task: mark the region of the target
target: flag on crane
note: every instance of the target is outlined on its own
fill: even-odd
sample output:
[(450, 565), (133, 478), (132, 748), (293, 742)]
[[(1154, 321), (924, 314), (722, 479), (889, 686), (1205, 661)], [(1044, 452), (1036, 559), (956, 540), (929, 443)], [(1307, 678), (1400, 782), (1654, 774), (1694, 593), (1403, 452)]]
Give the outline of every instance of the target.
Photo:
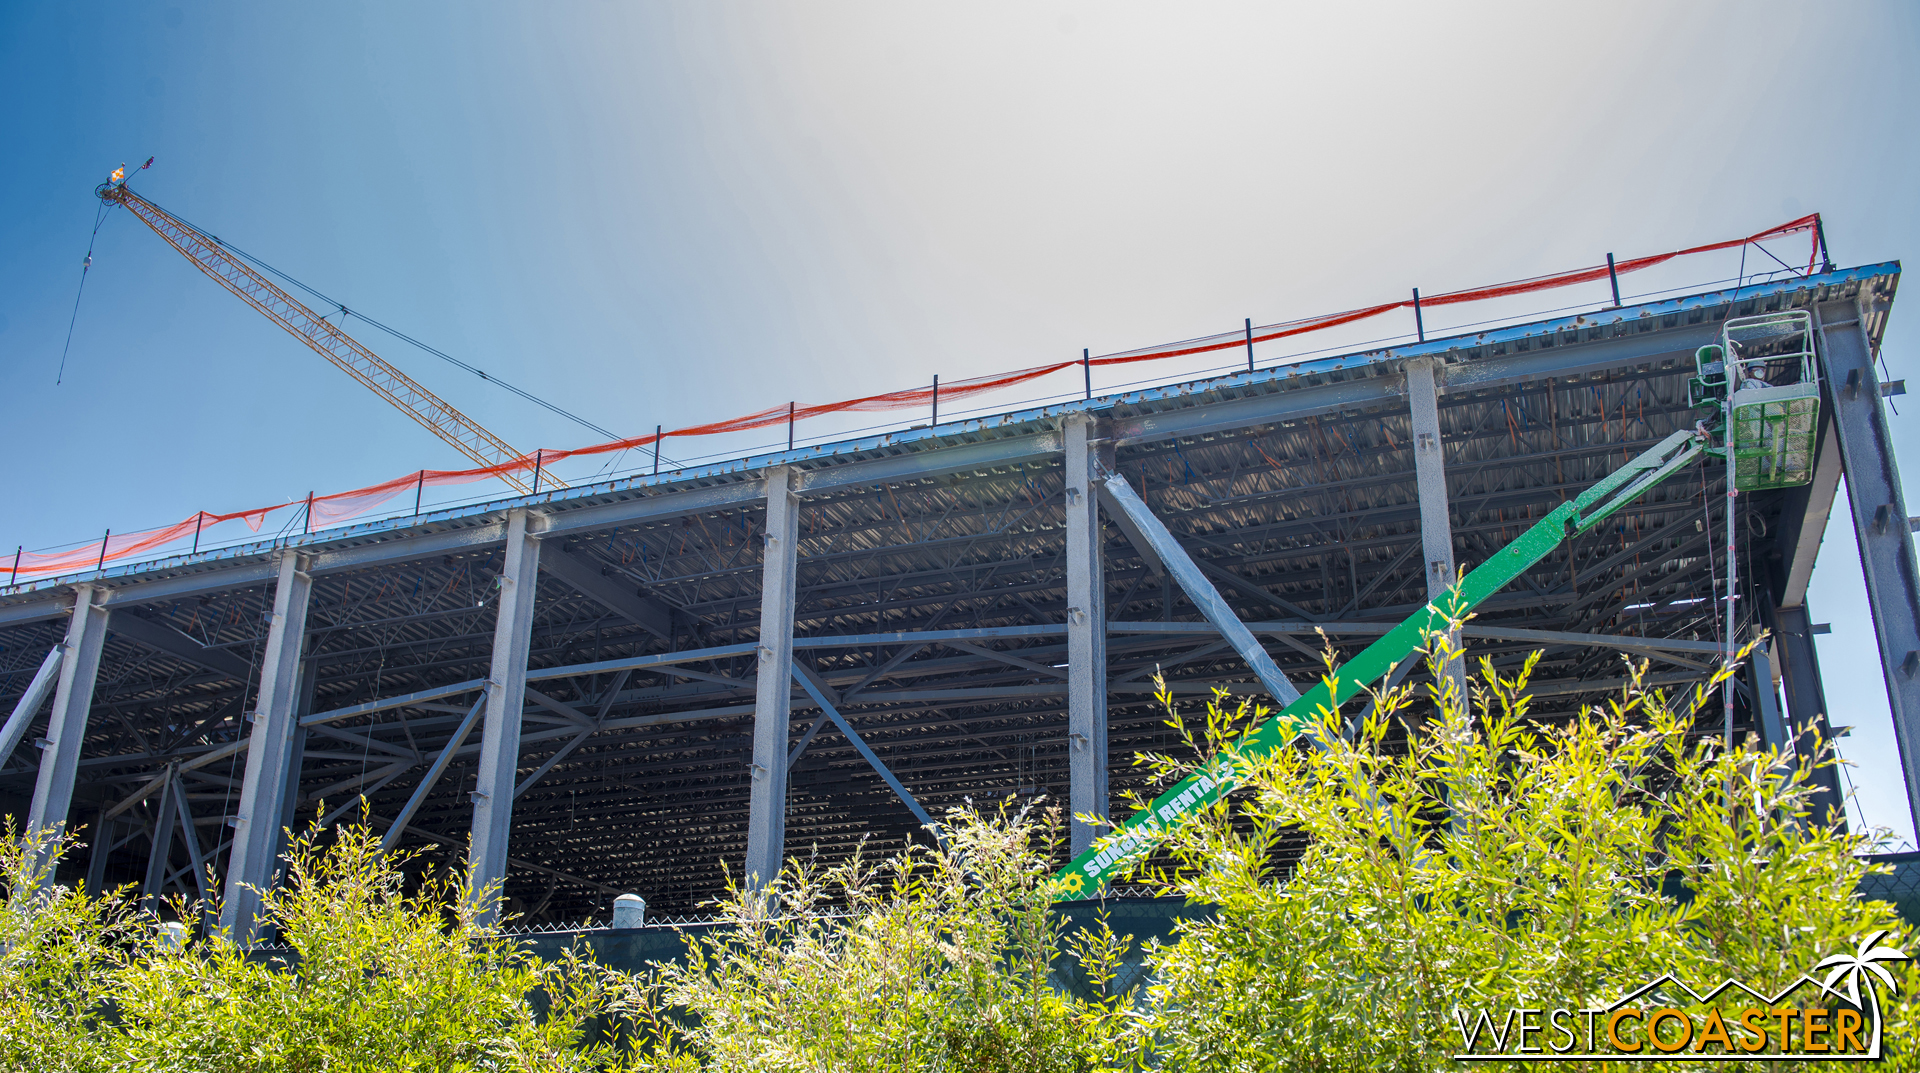
[(154, 156), (150, 156), (145, 163), (141, 166), (140, 170), (144, 171), (151, 167), (154, 162), (155, 158)]
[(113, 171), (110, 177), (110, 182), (117, 184), (123, 181), (126, 173), (126, 165), (123, 163)]

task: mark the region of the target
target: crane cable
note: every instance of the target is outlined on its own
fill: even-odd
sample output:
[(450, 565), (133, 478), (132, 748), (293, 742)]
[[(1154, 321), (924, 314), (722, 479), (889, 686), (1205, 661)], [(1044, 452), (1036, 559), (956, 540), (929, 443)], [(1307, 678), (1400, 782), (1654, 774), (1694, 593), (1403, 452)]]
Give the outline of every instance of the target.
[(96, 221), (90, 236), (89, 246), (83, 265), (82, 277), (77, 291), (75, 304), (71, 315), (69, 328), (56, 377), (56, 387), (63, 382), (64, 366), (68, 356), (86, 280), (90, 270), (94, 248), (98, 233), (109, 213), (111, 207), (103, 202), (96, 212)]
[(196, 231), (206, 236), (223, 249), (339, 311), (345, 317), (355, 317), (397, 339), (412, 345), (509, 392), (610, 439), (620, 438), (616, 433), (515, 386), (441, 350), (355, 310), (235, 246), (169, 210), (171, 215)]

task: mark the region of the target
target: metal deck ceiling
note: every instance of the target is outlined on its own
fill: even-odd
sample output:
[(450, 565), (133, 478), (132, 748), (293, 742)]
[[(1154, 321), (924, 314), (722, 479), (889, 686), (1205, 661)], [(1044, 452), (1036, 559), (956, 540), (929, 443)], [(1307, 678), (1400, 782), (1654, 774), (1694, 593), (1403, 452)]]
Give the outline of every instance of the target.
[[(303, 751), (293, 825), (366, 807), (381, 825), (398, 813), (488, 677), (506, 512), (527, 507), (542, 516), (543, 546), (520, 767), (507, 887), (512, 907), (534, 920), (578, 919), (629, 890), (665, 912), (686, 911), (717, 891), (744, 853), (768, 466), (795, 465), (802, 497), (795, 658), (818, 674), (860, 735), (928, 810), (1011, 795), (1064, 797), (1067, 772), (1062, 417), (1089, 412), (1117, 471), (1132, 483), (1296, 682), (1318, 674), (1319, 629), (1348, 653), (1427, 599), (1404, 365), (1412, 357), (1443, 362), (1440, 414), (1456, 560), (1471, 568), (1549, 510), (1696, 416), (1685, 404), (1693, 354), (1729, 315), (1856, 301), (1877, 344), (1899, 276), (1887, 263), (900, 432), (148, 563), (19, 587), (0, 597), (0, 704), (10, 708), (48, 648), (61, 638), (76, 581), (104, 583), (111, 612), (72, 820), (108, 832), (104, 877), (136, 882), (145, 870), (159, 775), (179, 771), (206, 861), (219, 862), (235, 811), (278, 551), (290, 546), (312, 555)], [(1655, 682), (1692, 681), (1713, 656), (1722, 473), (1704, 465), (1618, 514), (1612, 526), (1566, 546), (1481, 608), (1471, 649), (1508, 666), (1541, 647), (1537, 712), (1551, 719), (1620, 686), (1622, 649), (1652, 658)], [(1183, 704), (1257, 691), (1252, 673), (1118, 527), (1104, 529), (1112, 790), (1140, 788), (1131, 754), (1173, 744), (1149, 679), (1159, 667)], [(796, 689), (786, 849), (838, 857), (862, 841), (882, 850), (912, 836), (917, 823), (853, 745)], [(1772, 604), (1807, 581), (1838, 468), (1821, 487), (1745, 496), (1741, 571)], [(446, 859), (464, 851), (479, 749), (475, 732), (413, 816), (402, 842)], [(0, 771), (0, 795), (32, 792), (34, 751), (22, 748)], [(193, 889), (192, 864), (177, 842), (169, 889)], [(1513, 631), (1596, 635), (1592, 644)]]

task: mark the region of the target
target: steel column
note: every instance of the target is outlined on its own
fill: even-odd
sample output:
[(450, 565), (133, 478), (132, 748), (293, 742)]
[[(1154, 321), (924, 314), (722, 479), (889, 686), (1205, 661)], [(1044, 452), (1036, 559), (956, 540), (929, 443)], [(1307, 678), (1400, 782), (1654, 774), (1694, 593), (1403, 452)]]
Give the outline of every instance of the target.
[(749, 887), (760, 887), (777, 878), (784, 860), (785, 819), (792, 684), (791, 680), (797, 564), (798, 503), (791, 490), (792, 472), (786, 467), (772, 467), (766, 472), (767, 508), (752, 754), (748, 844), (743, 874)]
[[(1086, 414), (1074, 414), (1064, 422), (1067, 613), (1068, 731), (1070, 838), (1072, 853), (1079, 854), (1106, 830), (1110, 804), (1108, 772), (1106, 627), (1103, 553), (1095, 482), (1096, 464), (1090, 442), (1095, 424)], [(1084, 822), (1082, 816), (1099, 817), (1100, 823)]]
[(1888, 423), (1888, 415), (1877, 378), (1863, 311), (1853, 303), (1831, 303), (1816, 308), (1825, 378), (1840, 443), (1850, 505), (1914, 827), (1920, 831), (1920, 577), (1916, 576), (1915, 552)]
[(1753, 691), (1754, 706), (1752, 710), (1755, 724), (1759, 727), (1764, 747), (1786, 750), (1789, 735), (1782, 718), (1772, 664), (1766, 646), (1756, 646), (1750, 655), (1749, 683)]
[(318, 668), (310, 661), (303, 661), (300, 679), (300, 690), (292, 746), (289, 751), (285, 789), (273, 850), (274, 857), (277, 861), (286, 851), (290, 831), (294, 824), (300, 799), (300, 777), (310, 730), (298, 721), (311, 714), (317, 684)]
[[(65, 640), (66, 652), (60, 665), (54, 699), (25, 832), (30, 839), (65, 831), (106, 631), (110, 615), (103, 605), (108, 590), (92, 585), (78, 585)], [(43, 847), (37, 862), (42, 869), (50, 863), (49, 847)]]
[(260, 894), (271, 886), (298, 719), (301, 658), (312, 583), (305, 557), (289, 550), (280, 552), (275, 593), (261, 671), (219, 922), (233, 941), (247, 947), (257, 940)]
[[(1428, 599), (1444, 609), (1446, 594), (1458, 581), (1450, 523), (1450, 503), (1444, 468), (1444, 448), (1437, 403), (1439, 388), (1435, 358), (1408, 359), (1405, 366), (1421, 524), (1422, 554)], [(1465, 663), (1459, 652), (1459, 631), (1449, 631), (1448, 640), (1456, 655), (1446, 663), (1445, 672), (1452, 679), (1462, 704), (1467, 702)]]
[(109, 833), (108, 821), (104, 818), (106, 809), (103, 805), (95, 823), (90, 841), (89, 861), (83, 889), (90, 896), (97, 897), (102, 893), (107, 862), (114, 844)]
[[(1793, 750), (1802, 764), (1822, 754), (1832, 737), (1808, 607), (1803, 603), (1797, 606), (1777, 608), (1774, 614), (1774, 639), (1778, 649)], [(1845, 828), (1846, 818), (1838, 768), (1830, 764), (1811, 773), (1817, 789), (1814, 804), (1816, 816), (1830, 816), (1832, 822)]]
[(498, 583), (500, 589), (476, 788), (471, 794), (474, 807), (470, 854), (470, 897), (479, 900), (475, 916), (484, 926), (497, 922), (506, 873), (513, 802), (519, 756), (527, 676), (527, 665), (538, 586), (540, 541), (531, 531), (533, 519), (526, 510), (516, 508), (508, 513), (505, 562)]

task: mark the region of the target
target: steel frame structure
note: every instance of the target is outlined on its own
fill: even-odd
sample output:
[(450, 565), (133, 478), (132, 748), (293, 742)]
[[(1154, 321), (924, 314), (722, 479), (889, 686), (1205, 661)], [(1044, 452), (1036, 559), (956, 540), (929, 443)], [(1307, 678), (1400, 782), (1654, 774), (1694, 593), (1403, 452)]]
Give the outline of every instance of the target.
[[(1550, 509), (1694, 418), (1685, 401), (1694, 353), (1729, 316), (1811, 307), (1834, 396), (1811, 486), (1742, 496), (1741, 593), (1776, 641), (1743, 690), (1740, 730), (1816, 749), (1829, 733), (1805, 603), (1806, 586), (1843, 470), (1861, 533), (1910, 787), (1916, 776), (1914, 676), (1920, 660), (1911, 536), (1899, 493), (1872, 366), (1900, 273), (1888, 263), (1711, 292), (581, 487), (24, 585), (0, 598), (0, 740), (0, 789), (13, 813), (89, 829), (63, 868), (158, 894), (271, 883), (283, 827), (362, 817), (429, 867), (466, 859), (529, 921), (605, 916), (615, 893), (639, 892), (653, 911), (688, 912), (722, 887), (725, 873), (763, 876), (779, 856), (897, 846), (951, 805), (1044, 795), (1076, 814), (1108, 816), (1118, 790), (1142, 787), (1131, 754), (1172, 744), (1150, 680), (1160, 670), (1179, 703), (1275, 693), (1318, 674), (1322, 634), (1348, 655), (1426, 601), (1438, 574), (1477, 564)], [(1487, 602), (1464, 632), (1470, 653), (1506, 666), (1541, 648), (1536, 713), (1562, 719), (1623, 683), (1622, 656), (1651, 659), (1653, 683), (1693, 682), (1719, 658), (1713, 579), (1725, 578), (1722, 469), (1704, 465), (1660, 487)], [(255, 902), (243, 895), (222, 903), (222, 922), (250, 935)], [(1099, 825), (1074, 824), (1069, 844), (1082, 845)], [(1090, 490), (1094, 470), (1126, 478)]]

